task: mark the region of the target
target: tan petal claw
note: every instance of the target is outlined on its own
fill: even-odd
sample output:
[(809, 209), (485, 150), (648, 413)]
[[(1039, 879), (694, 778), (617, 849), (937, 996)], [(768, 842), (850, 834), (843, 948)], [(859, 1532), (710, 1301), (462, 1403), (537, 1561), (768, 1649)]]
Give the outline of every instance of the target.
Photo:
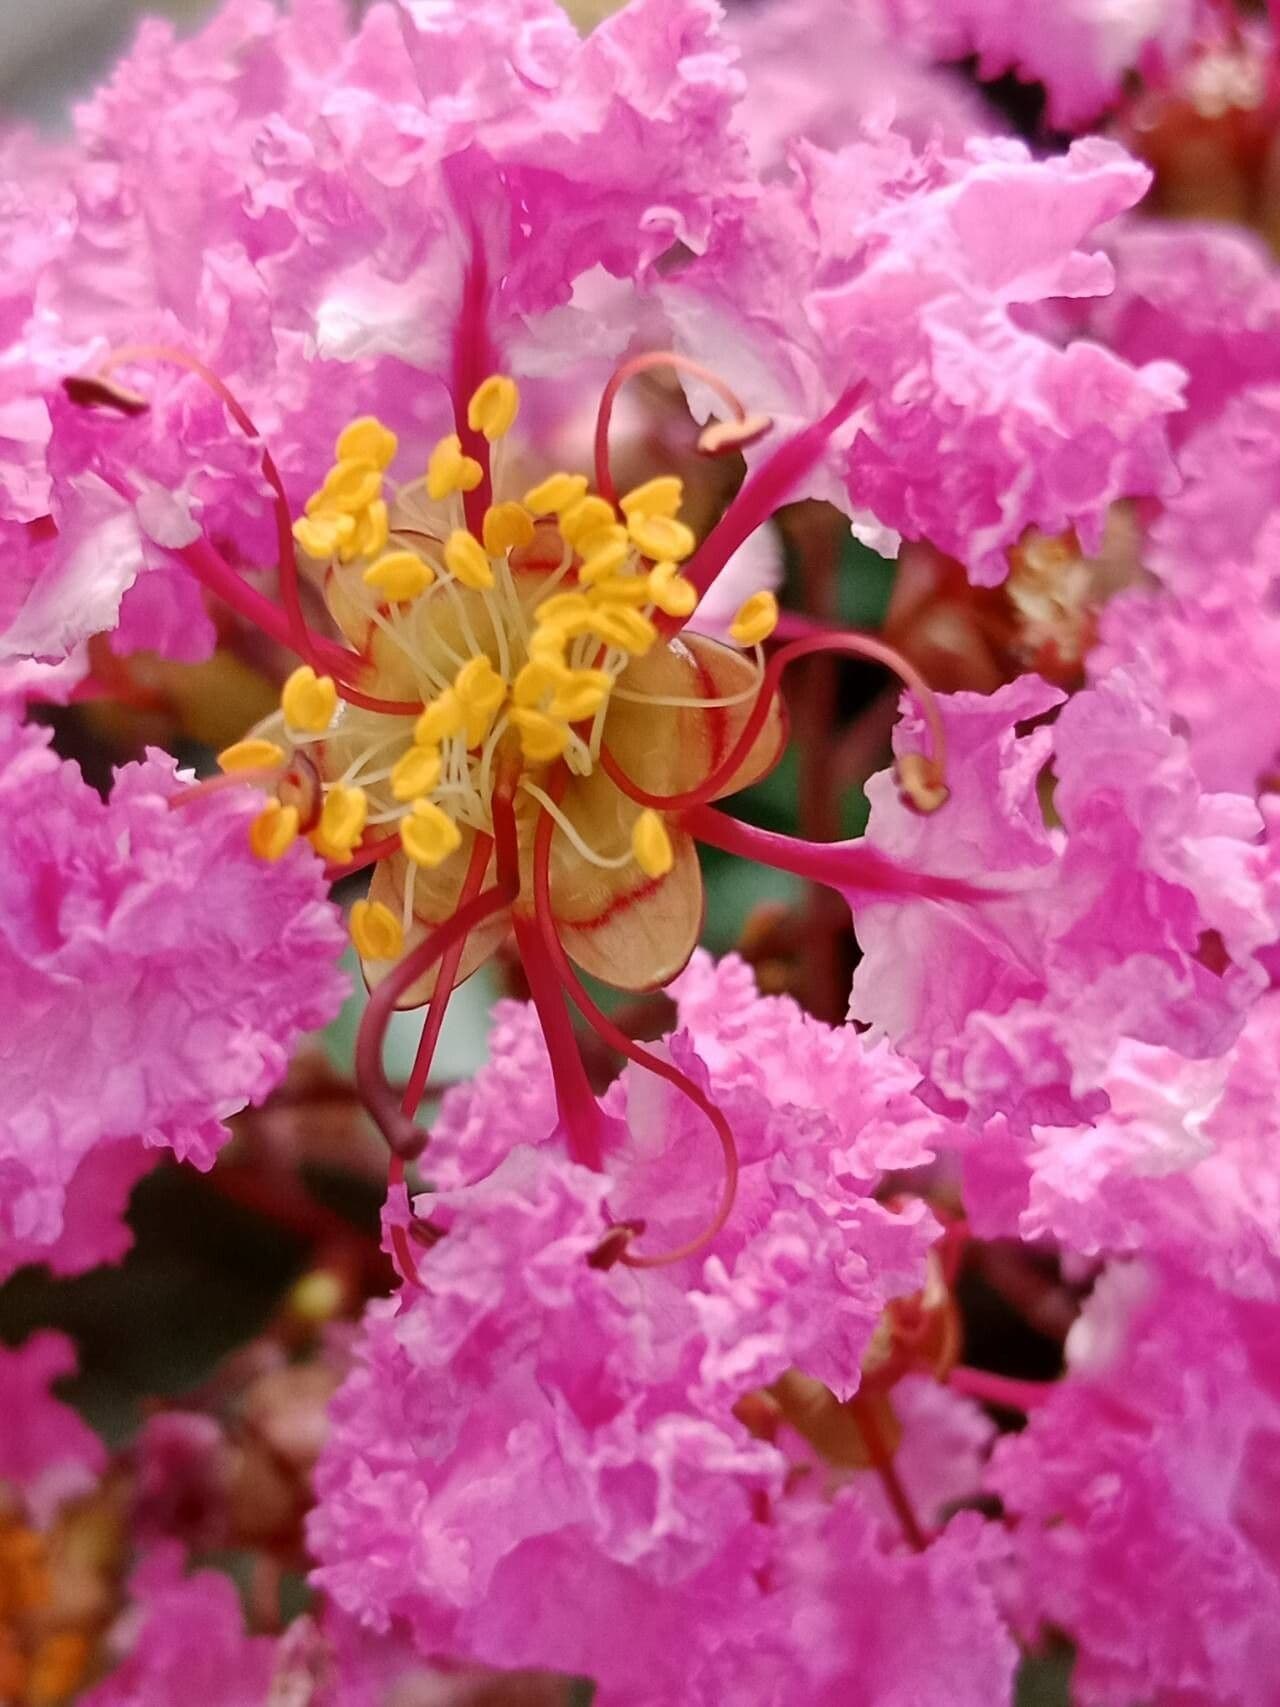
[[(755, 704), (758, 675), (753, 659), (709, 637), (687, 633), (633, 661), (619, 682), (626, 692), (646, 695), (644, 701), (613, 697), (604, 738), (618, 764), (641, 788), (656, 794), (679, 793), (699, 786), (731, 750)], [(780, 758), (787, 735), (781, 703), (776, 697), (761, 730), (729, 783), (717, 791), (717, 796), (737, 791), (766, 774)], [(735, 704), (670, 706), (657, 703), (660, 698), (706, 701), (737, 699)]]
[[(405, 954), (417, 948), (434, 928), (456, 913), (474, 842), (474, 831), (464, 828), (462, 844), (441, 866), (431, 870), (416, 867), (414, 881), (414, 913), (405, 937)], [(461, 983), (487, 961), (500, 945), (509, 927), (509, 915), (504, 911), (472, 932), (467, 939), (454, 983)], [(409, 861), (398, 851), (378, 863), (370, 886), (368, 899), (385, 904), (398, 919), (402, 916), (404, 887)], [(402, 1010), (418, 1008), (431, 998), (438, 978), (438, 964), (409, 986), (396, 1006)], [(370, 989), (376, 988), (392, 969), (393, 961), (362, 961), (363, 974)], [(486, 886), (493, 881), (492, 859), (485, 880)]]
[[(663, 878), (647, 878), (633, 859), (614, 869), (603, 869), (583, 859), (560, 829), (553, 836), (551, 855), (551, 907), (565, 950), (582, 970), (621, 990), (645, 990), (665, 984), (685, 966), (697, 943), (703, 920), (703, 888), (700, 868), (693, 840), (670, 819), (667, 824), (675, 858), (672, 868)], [(560, 805), (586, 843), (605, 858), (629, 854), (632, 827), (641, 809), (619, 792), (601, 771), (573, 781)]]

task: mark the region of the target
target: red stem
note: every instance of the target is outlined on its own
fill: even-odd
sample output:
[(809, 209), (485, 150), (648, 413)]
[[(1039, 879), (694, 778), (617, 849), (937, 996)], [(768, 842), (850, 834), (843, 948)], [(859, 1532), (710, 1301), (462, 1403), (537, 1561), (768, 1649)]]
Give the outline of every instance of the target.
[(965, 1366), (958, 1366), (949, 1371), (948, 1384), (952, 1390), (984, 1404), (1026, 1414), (1052, 1397), (1055, 1386), (1052, 1382), (1034, 1382), (1005, 1376)]
[(478, 461), (483, 472), (480, 484), (472, 491), (463, 494), (464, 510), (468, 528), (477, 538), (481, 535), (484, 515), (492, 501), (490, 447), (483, 434), (470, 428), (467, 419), (468, 402), (476, 389), (494, 370), (496, 362), (487, 330), (487, 274), (478, 234), (472, 233), (472, 257), (465, 271), (453, 348), (451, 395), (457, 432), (463, 452)]
[[(405, 1117), (413, 1118), (424, 1096), (435, 1050), (466, 943), (466, 937), (461, 937), (442, 957), (435, 987), (429, 1000), (423, 1029), (401, 1106)], [(458, 907), (468, 905), (480, 891), (493, 844), (491, 838), (482, 835), (477, 837), (458, 898)]]

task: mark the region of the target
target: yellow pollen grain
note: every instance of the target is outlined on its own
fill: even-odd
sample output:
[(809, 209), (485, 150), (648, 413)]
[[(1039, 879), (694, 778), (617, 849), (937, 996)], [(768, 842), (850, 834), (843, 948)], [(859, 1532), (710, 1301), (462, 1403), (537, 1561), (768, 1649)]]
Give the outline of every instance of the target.
[(428, 801), (416, 800), (409, 813), (400, 821), (399, 830), (402, 847), (407, 857), (419, 866), (429, 869), (439, 866), (461, 845), (461, 832), (452, 819), (439, 807)]
[(620, 499), (619, 507), (628, 520), (634, 515), (644, 515), (667, 518), (677, 517), (683, 501), (683, 481), (676, 475), (657, 476), (631, 490)]
[(534, 613), (536, 623), (564, 629), (568, 632), (581, 632), (590, 615), (591, 607), (584, 594), (574, 592), (557, 593), (537, 606)]
[(326, 676), (319, 677), (309, 665), (301, 665), (289, 676), (282, 689), (281, 706), (287, 726), (295, 730), (319, 734), (328, 728), (337, 706), (337, 692), (333, 678)]
[(363, 462), (379, 470), (384, 470), (395, 457), (398, 447), (397, 435), (372, 416), (362, 416), (351, 421), (338, 437), (335, 447), (335, 455), (338, 461), (351, 460)]
[(441, 439), (430, 454), (427, 471), (428, 496), (436, 503), (456, 492), (470, 492), (479, 485), (483, 477), (481, 465), (474, 459), (463, 454), (460, 439), (456, 433)]
[(355, 516), (382, 494), (382, 471), (357, 458), (343, 458), (331, 469), (321, 490), (319, 509), (332, 510)]
[(779, 610), (776, 597), (771, 591), (762, 590), (753, 594), (743, 602), (729, 628), (730, 638), (742, 645), (754, 645), (763, 642), (775, 631), (779, 618)]
[(645, 809), (639, 814), (632, 828), (631, 845), (635, 860), (646, 876), (655, 879), (665, 876), (674, 866), (674, 849), (662, 817), (653, 809)]
[(516, 418), (520, 403), (519, 388), (509, 376), (493, 375), (481, 383), (469, 400), (467, 414), (468, 425), (473, 432), (481, 432), (490, 443), (508, 433)]
[(220, 769), (226, 773), (263, 770), (282, 764), (285, 757), (283, 749), (269, 740), (257, 738), (247, 738), (230, 745), (218, 754), (217, 761)]
[(436, 747), (444, 740), (460, 732), (465, 724), (465, 712), (453, 688), (448, 688), (427, 704), (417, 720), (414, 732), (414, 742), (421, 747)]
[(456, 580), (472, 590), (486, 590), (494, 585), (491, 563), (483, 547), (466, 529), (456, 529), (451, 533), (444, 546), (444, 559), (446, 567)]
[(665, 614), (679, 618), (690, 616), (698, 604), (698, 594), (694, 584), (678, 573), (675, 563), (667, 561), (656, 564), (649, 574), (647, 581), (650, 600)]
[(670, 517), (637, 513), (628, 518), (629, 533), (638, 550), (646, 557), (655, 560), (682, 561), (692, 553), (696, 544), (696, 537), (686, 524)]
[(617, 525), (613, 507), (599, 495), (586, 495), (562, 510), (559, 515), (559, 527), (562, 537), (572, 546), (579, 548), (590, 539), (593, 546), (600, 531)]
[(502, 557), (514, 549), (529, 545), (535, 537), (534, 520), (522, 505), (513, 501), (507, 501), (492, 506), (486, 511), (482, 526), (483, 546), (490, 557)]
[(550, 762), (562, 755), (569, 743), (570, 731), (566, 723), (559, 721), (536, 709), (515, 707), (511, 713), (511, 722), (519, 731), (522, 753), (528, 759), (536, 763)]
[(351, 939), (358, 953), (366, 960), (386, 961), (398, 959), (403, 951), (404, 941), (402, 928), (399, 920), (384, 903), (361, 899), (353, 905), (349, 919), (349, 928)]
[(435, 579), (434, 570), (415, 553), (405, 549), (388, 553), (364, 571), (362, 578), (365, 584), (378, 591), (394, 602), (408, 602), (419, 596)]
[(546, 515), (567, 509), (586, 494), (588, 485), (586, 476), (557, 471), (524, 494), (524, 505), (535, 515)]
[(612, 576), (623, 567), (630, 553), (629, 540), (625, 529), (616, 525), (591, 536), (579, 544), (583, 560), (577, 572), (580, 585), (588, 586)]
[(320, 512), (306, 515), (294, 522), (292, 531), (295, 541), (308, 556), (318, 560), (330, 559), (351, 542), (356, 532), (356, 522), (350, 515)]
[(252, 851), (261, 859), (272, 862), (282, 857), (297, 838), (299, 829), (299, 813), (295, 806), (282, 806), (280, 802), (272, 800), (254, 819), (249, 830), (249, 841)]
[(355, 520), (353, 531), (349, 537), (339, 541), (338, 552), (341, 562), (348, 563), (358, 558), (376, 556), (386, 545), (389, 534), (389, 518), (386, 502), (380, 498), (370, 503)]
[(442, 756), (438, 747), (415, 744), (408, 749), (394, 765), (389, 779), (393, 798), (399, 802), (406, 802), (429, 793), (438, 785), (442, 771)]
[(347, 859), (361, 838), (367, 820), (368, 804), (364, 790), (356, 786), (334, 785), (326, 793), (320, 821), (314, 833), (315, 845), (329, 859)]

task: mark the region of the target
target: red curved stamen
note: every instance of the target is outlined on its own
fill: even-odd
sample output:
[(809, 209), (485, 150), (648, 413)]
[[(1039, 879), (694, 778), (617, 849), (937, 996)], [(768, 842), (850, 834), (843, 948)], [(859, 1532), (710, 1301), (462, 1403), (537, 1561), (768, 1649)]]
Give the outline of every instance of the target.
[(98, 376), (105, 378), (118, 367), (141, 362), (163, 362), (186, 368), (220, 399), (247, 437), (261, 445), (262, 472), (272, 490), (278, 554), (277, 571), (281, 597), (290, 629), (292, 648), (314, 666), (318, 663), (314, 635), (306, 621), (301, 602), (290, 507), (284, 484), (273, 458), (254, 422), (226, 384), (204, 363), (180, 349), (162, 345), (134, 345), (111, 351)]
[(556, 932), (550, 897), (550, 847), (556, 823), (545, 810), (539, 816), (534, 843), (533, 874), (535, 916), (545, 954), (555, 977), (583, 1016), (602, 1039), (625, 1058), (655, 1074), (678, 1090), (709, 1120), (720, 1143), (724, 1159), (724, 1177), (719, 1204), (710, 1222), (692, 1239), (674, 1250), (654, 1255), (635, 1255), (628, 1248), (618, 1260), (631, 1267), (644, 1268), (667, 1266), (697, 1254), (719, 1234), (731, 1214), (736, 1197), (740, 1163), (733, 1135), (724, 1113), (687, 1074), (627, 1036), (591, 1000), (572, 967)]
[(748, 825), (705, 804), (692, 808), (683, 817), (683, 825), (696, 840), (759, 864), (835, 889), (851, 899), (856, 895), (882, 895), (970, 903), (995, 899), (999, 892), (958, 878), (930, 875), (901, 866), (862, 839), (850, 841), (813, 842)]
[(594, 1090), (588, 1080), (554, 964), (547, 953), (537, 924), (517, 917), (512, 918), (517, 947), (547, 1047), (556, 1095), (558, 1113), (572, 1161), (599, 1173), (604, 1165), (602, 1134), (604, 1122)]
[(594, 444), (596, 485), (599, 492), (611, 505), (617, 506), (617, 495), (611, 472), (608, 443), (611, 418), (617, 395), (628, 381), (641, 373), (663, 367), (686, 373), (700, 380), (714, 390), (738, 421), (748, 418), (745, 406), (724, 380), (713, 371), (697, 361), (670, 350), (644, 352), (624, 362), (612, 374), (602, 393), (597, 416)]
[[(426, 1138), (412, 1119), (405, 1114), (384, 1072), (382, 1054), (387, 1029), (402, 994), (473, 930), (511, 904), (515, 894), (500, 879), (498, 883), (477, 895), (434, 930), (416, 948), (404, 956), (372, 992), (361, 1019), (355, 1051), (355, 1079), (361, 1100), (393, 1151), (410, 1159), (421, 1153)], [(478, 844), (490, 838), (478, 837)]]
[(699, 786), (665, 796), (645, 790), (624, 772), (606, 746), (601, 748), (601, 765), (615, 785), (632, 800), (655, 809), (670, 811), (687, 810), (707, 803), (723, 794), (749, 754), (767, 719), (782, 673), (795, 659), (822, 651), (881, 663), (895, 672), (919, 702), (930, 732), (930, 759), (941, 775), (946, 769), (946, 734), (937, 698), (914, 666), (894, 649), (873, 637), (849, 632), (824, 631), (790, 642), (774, 652), (767, 664), (757, 697), (740, 733), (727, 755)]
[[(389, 1230), (394, 1262), (403, 1280), (407, 1285), (421, 1287), (422, 1282), (408, 1236), (404, 1228), (393, 1224)], [(405, 1179), (405, 1160), (398, 1154), (393, 1152), (388, 1167), (388, 1197), (395, 1191), (405, 1191), (407, 1203), (407, 1187)]]
[[(828, 412), (817, 421), (800, 430), (773, 452), (746, 482), (692, 558), (684, 571), (701, 596), (706, 592), (737, 550), (785, 503), (799, 481), (820, 461), (833, 434), (843, 425), (859, 403), (867, 387), (860, 382), (847, 388)], [(677, 632), (689, 619), (667, 617), (658, 624), (667, 634)]]
[(988, 1371), (961, 1365), (952, 1369), (947, 1376), (947, 1385), (954, 1391), (981, 1403), (1003, 1409), (1027, 1414), (1052, 1397), (1056, 1387), (1056, 1383), (1030, 1381), (1004, 1376)]

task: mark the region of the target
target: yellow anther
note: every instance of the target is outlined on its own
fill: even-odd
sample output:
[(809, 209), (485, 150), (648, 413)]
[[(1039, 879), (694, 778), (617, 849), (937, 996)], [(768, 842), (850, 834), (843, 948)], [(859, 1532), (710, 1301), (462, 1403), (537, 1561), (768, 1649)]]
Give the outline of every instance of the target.
[(368, 804), (364, 790), (356, 786), (334, 785), (326, 792), (320, 822), (312, 833), (313, 844), (327, 859), (346, 860), (361, 838), (367, 818)]
[(586, 477), (579, 474), (572, 475), (564, 472), (556, 472), (525, 493), (524, 500), (525, 506), (535, 515), (544, 515), (565, 510), (584, 496), (588, 485)]
[(680, 575), (674, 563), (668, 561), (656, 564), (648, 575), (648, 590), (651, 601), (665, 614), (679, 618), (690, 616), (698, 604), (698, 592), (692, 582)]
[(469, 747), (475, 747), (483, 741), (508, 693), (508, 684), (485, 655), (472, 657), (458, 672), (454, 681), (454, 691), (463, 707), (466, 717), (466, 738)]
[(632, 828), (631, 841), (632, 851), (637, 863), (646, 876), (656, 879), (665, 876), (674, 866), (674, 850), (663, 819), (658, 812), (647, 808), (639, 814)]
[(414, 733), (414, 742), (421, 747), (435, 747), (447, 738), (461, 732), (465, 725), (465, 712), (453, 688), (448, 688), (427, 704), (417, 720)]
[(666, 475), (653, 478), (630, 491), (621, 498), (619, 507), (627, 518), (638, 515), (672, 518), (677, 517), (683, 501), (683, 482), (678, 476)]
[(386, 545), (389, 533), (388, 507), (383, 499), (375, 499), (354, 519), (354, 529), (348, 537), (339, 541), (338, 552), (341, 561), (347, 563), (361, 557), (372, 557), (381, 552)]
[(488, 441), (493, 442), (508, 432), (517, 416), (520, 400), (518, 387), (510, 377), (503, 375), (493, 375), (481, 383), (469, 400), (467, 414), (468, 425), (472, 431), (480, 431)]
[(268, 769), (283, 763), (285, 756), (283, 749), (269, 740), (257, 738), (246, 738), (229, 746), (219, 753), (217, 762), (221, 770), (227, 773)]
[(296, 839), (299, 831), (299, 813), (295, 806), (282, 806), (279, 801), (273, 800), (259, 813), (250, 826), (249, 837), (251, 849), (258, 857), (268, 861), (275, 861), (282, 857)]
[(442, 757), (438, 747), (415, 744), (406, 751), (393, 767), (390, 778), (391, 793), (396, 801), (405, 802), (430, 793), (438, 784), (442, 769)]
[(595, 536), (602, 530), (617, 525), (613, 507), (605, 500), (597, 495), (588, 495), (580, 498), (559, 513), (559, 527), (561, 535), (569, 544), (578, 547), (588, 540), (595, 546)]
[(556, 691), (571, 680), (572, 674), (560, 660), (537, 658), (526, 663), (516, 675), (512, 688), (512, 697), (514, 705), (525, 708), (536, 706), (546, 694)]
[(461, 833), (455, 822), (440, 808), (431, 802), (419, 799), (415, 801), (409, 814), (400, 820), (399, 831), (403, 850), (415, 864), (429, 869), (441, 865), (461, 844)]
[(338, 461), (351, 460), (362, 462), (379, 470), (385, 469), (395, 457), (398, 447), (397, 435), (372, 416), (365, 416), (352, 420), (336, 440), (335, 454)]
[(284, 684), (281, 696), (281, 706), (287, 726), (295, 730), (316, 733), (322, 732), (328, 728), (337, 706), (337, 692), (333, 679), (328, 676), (318, 677), (310, 666), (302, 665), (293, 671)]
[(568, 680), (558, 689), (546, 709), (548, 717), (573, 723), (593, 717), (604, 703), (613, 686), (613, 678), (607, 672), (594, 669), (580, 669), (570, 673)]
[(455, 434), (442, 438), (432, 451), (427, 467), (427, 483), (429, 498), (438, 502), (456, 492), (469, 492), (479, 485), (483, 477), (481, 465), (474, 459), (463, 454), (459, 437)]
[(474, 590), (483, 590), (494, 586), (492, 568), (483, 546), (466, 530), (456, 529), (450, 535), (444, 546), (444, 561), (449, 572), (463, 585)]
[(418, 597), (435, 579), (434, 570), (415, 553), (406, 549), (388, 553), (364, 571), (362, 578), (365, 584), (382, 593), (392, 602), (406, 602)]
[(754, 645), (764, 641), (772, 634), (779, 620), (779, 610), (776, 597), (770, 590), (760, 590), (743, 602), (729, 628), (731, 638), (742, 645)]
[(616, 576), (599, 582), (590, 589), (590, 597), (593, 607), (601, 605), (620, 605), (637, 608), (650, 602), (647, 577), (641, 576)]
[(534, 613), (535, 621), (540, 625), (547, 625), (563, 630), (568, 634), (583, 632), (592, 611), (587, 599), (582, 593), (567, 592), (554, 595), (537, 606)]
[(630, 545), (626, 530), (619, 525), (615, 525), (606, 530), (601, 530), (579, 546), (584, 558), (577, 573), (580, 584), (588, 586), (615, 575), (624, 565), (630, 553)]
[(564, 668), (564, 655), (571, 636), (568, 627), (554, 623), (543, 623), (534, 630), (528, 643), (527, 650), (530, 661), (549, 668)]
[(640, 612), (623, 606), (611, 605), (592, 608), (589, 630), (606, 642), (633, 655), (644, 655), (657, 639), (657, 631), (653, 623)]
[(492, 505), (484, 516), (482, 530), (484, 548), (490, 557), (502, 557), (512, 550), (530, 544), (535, 536), (535, 526), (532, 518), (522, 505), (512, 501)]
[(569, 743), (570, 731), (566, 723), (553, 719), (545, 713), (534, 709), (517, 707), (511, 711), (511, 721), (519, 731), (523, 755), (535, 763), (551, 762), (562, 754)]
[(669, 517), (639, 513), (627, 518), (630, 535), (638, 550), (645, 556), (654, 560), (682, 561), (692, 553), (696, 544), (695, 534), (684, 523)]
[(349, 457), (338, 461), (328, 474), (321, 490), (307, 505), (308, 513), (335, 511), (355, 516), (381, 495), (382, 483), (381, 470), (360, 459)]
[(402, 927), (396, 915), (383, 903), (363, 899), (354, 903), (349, 918), (349, 927), (351, 939), (357, 951), (363, 958), (371, 960), (397, 960), (402, 953), (404, 944)]
[(320, 560), (330, 559), (351, 542), (356, 532), (356, 521), (349, 515), (327, 512), (322, 512), (299, 518), (293, 525), (293, 538), (308, 556)]

